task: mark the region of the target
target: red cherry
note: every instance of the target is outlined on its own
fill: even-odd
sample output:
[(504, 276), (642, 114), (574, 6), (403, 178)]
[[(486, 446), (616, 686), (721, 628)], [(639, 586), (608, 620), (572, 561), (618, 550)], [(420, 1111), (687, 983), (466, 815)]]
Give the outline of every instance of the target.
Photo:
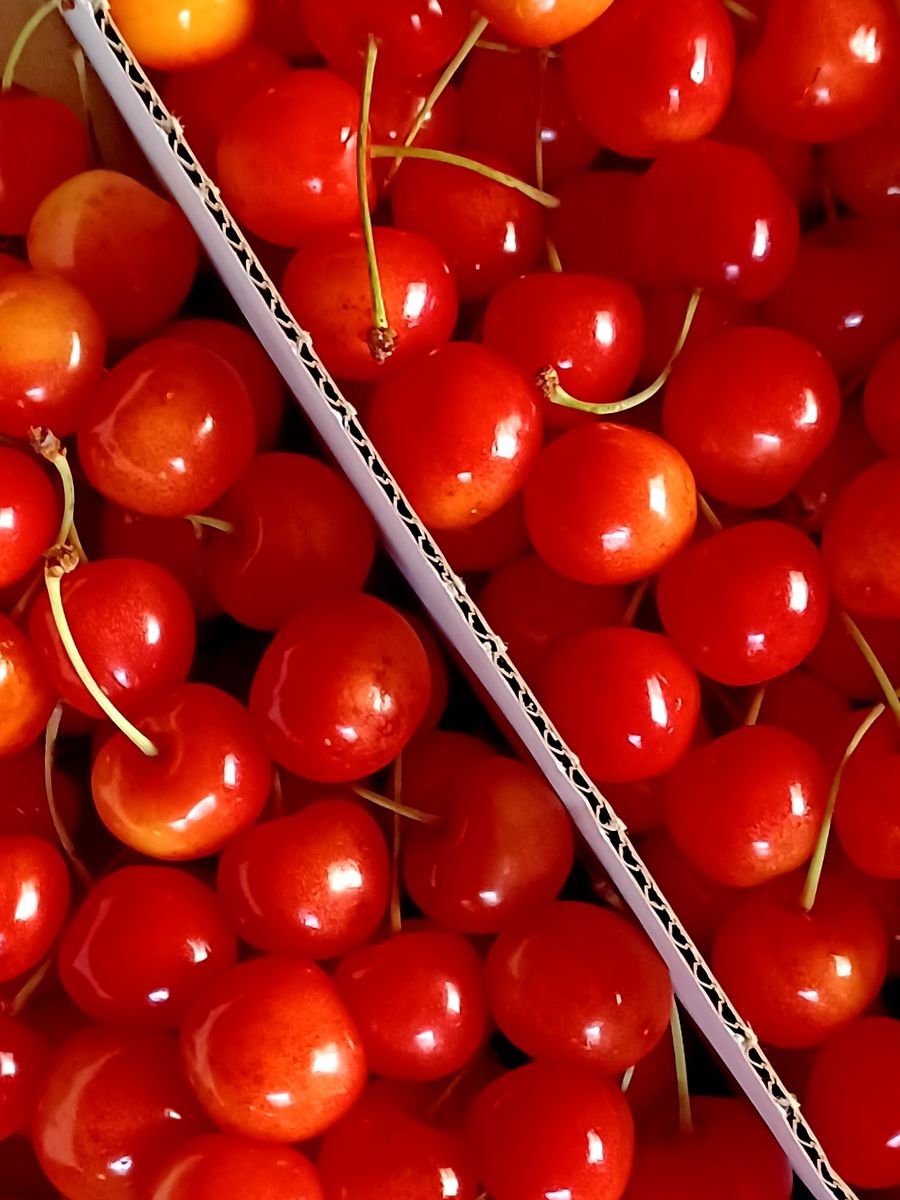
[(22, 835), (0, 837), (0, 983), (14, 979), (38, 965), (50, 949), (61, 931), (68, 911), (70, 892), (69, 877), (64, 860), (57, 849), (42, 838)]
[(835, 828), (846, 855), (859, 870), (884, 879), (900, 879), (900, 825), (897, 812), (900, 780), (900, 743), (893, 718), (887, 713), (888, 745), (876, 744), (874, 737), (870, 750), (865, 739), (860, 748), (847, 763), (842, 775), (835, 813)]
[(124, 358), (106, 376), (82, 416), (78, 431), (79, 460), (90, 482), (105, 497), (122, 506), (152, 516), (169, 517), (201, 512), (234, 482), (251, 460), (254, 438), (254, 421), (247, 390), (236, 371), (216, 354), (200, 346), (165, 338), (148, 342)]
[(377, 944), (354, 950), (340, 961), (333, 981), (359, 1027), (371, 1072), (391, 1078), (431, 1081), (454, 1073), (470, 1061), (485, 1040), (488, 1016), (482, 961), (466, 938), (446, 931), (402, 933)]
[(0, 447), (0, 587), (6, 587), (21, 580), (37, 563), (44, 551), (50, 547), (55, 539), (60, 517), (59, 506), (55, 492), (45, 472), (34, 458), (7, 447)]
[(400, 1111), (381, 1097), (377, 1090), (386, 1086), (380, 1083), (370, 1087), (348, 1116), (327, 1132), (322, 1142), (317, 1165), (327, 1197), (351, 1197), (355, 1200), (399, 1200), (400, 1195), (411, 1200), (443, 1200), (450, 1195), (456, 1200), (476, 1200), (479, 1191), (467, 1148), (459, 1135), (436, 1130), (416, 1118), (423, 1114), (418, 1106), (411, 1112)]
[(98, 1021), (157, 1029), (176, 1028), (186, 1008), (210, 981), (235, 964), (236, 940), (210, 889), (185, 872), (162, 867), (138, 866), (117, 870), (96, 883), (67, 928), (59, 946), (58, 960), (61, 983), (79, 1008)]
[(146, 1200), (218, 1200), (226, 1193), (251, 1196), (256, 1200), (324, 1200), (316, 1169), (305, 1156), (288, 1147), (261, 1144), (249, 1139), (218, 1133), (195, 1137), (181, 1144), (155, 1173)]
[(487, 619), (506, 642), (509, 653), (519, 669), (527, 675), (531, 675), (544, 651), (563, 634), (595, 626), (616, 625), (621, 621), (625, 607), (625, 592), (620, 586), (603, 587), (575, 582), (556, 574), (538, 556), (531, 554), (515, 560), (499, 569), (490, 577), (478, 598), (479, 605)]
[(449, 928), (468, 933), (495, 933), (528, 909), (554, 899), (571, 869), (573, 853), (572, 827), (555, 794), (533, 768), (497, 755), (476, 758), (456, 774), (435, 797), (434, 807), (444, 819), (436, 826), (418, 825), (407, 833), (402, 862), (404, 882), (411, 898), (428, 917)]
[(721, 4), (711, 0), (686, 0), (674, 7), (661, 0), (617, 0), (607, 13), (564, 47), (563, 63), (569, 95), (578, 116), (599, 143), (621, 154), (642, 158), (654, 157), (672, 143), (692, 141), (711, 131), (728, 105), (734, 72), (735, 50), (730, 21)]
[[(710, 951), (715, 930), (723, 915), (740, 894), (736, 890), (717, 883), (697, 870), (682, 853), (665, 829), (657, 829), (638, 840), (637, 848), (643, 862), (689, 935), (705, 956)], [(617, 814), (627, 821), (627, 814), (617, 807)], [(634, 1102), (629, 1088), (629, 1103)], [(629, 834), (635, 832), (629, 823)]]
[(328, 71), (295, 70), (280, 77), (269, 88), (249, 98), (224, 128), (218, 144), (218, 177), (224, 196), (237, 217), (250, 231), (278, 245), (292, 246), (325, 230), (355, 226), (360, 214), (356, 178), (356, 155), (360, 101), (357, 91), (344, 79)]
[(724, 530), (692, 546), (662, 572), (657, 587), (657, 606), (665, 629), (696, 669), (713, 679), (734, 686), (748, 686), (772, 679), (799, 665), (816, 644), (826, 623), (828, 586), (820, 554), (806, 536), (790, 526), (772, 521), (757, 521)]
[(540, 447), (541, 421), (535, 391), (525, 373), (495, 352), (472, 343), (450, 343), (415, 361), (395, 377), (378, 386), (369, 413), (369, 432), (388, 466), (425, 523), (439, 530), (465, 528), (498, 511), (521, 487)]
[[(587, 170), (569, 176), (554, 184), (554, 192), (560, 204), (548, 212), (548, 231), (566, 271), (595, 274), (635, 283), (631, 226), (634, 202), (640, 176), (624, 170)], [(683, 304), (678, 320), (680, 326), (684, 311)]]
[(170, 860), (198, 858), (218, 851), (233, 836), (258, 818), (269, 794), (272, 767), (256, 724), (243, 706), (226, 693), (203, 684), (186, 684), (141, 711), (140, 728), (158, 750), (158, 757), (146, 757), (123, 732), (112, 735), (96, 755), (92, 772), (92, 793), (101, 820), (121, 842), (152, 857)]
[(895, 103), (885, 117), (857, 133), (829, 144), (824, 148), (824, 161), (828, 182), (836, 197), (853, 212), (861, 216), (896, 223), (900, 210), (900, 137), (900, 107)]
[(366, 1075), (366, 1063), (358, 1031), (331, 981), (317, 966), (301, 959), (264, 958), (242, 963), (213, 983), (189, 1011), (181, 1029), (182, 1062), (189, 1080), (205, 1109), (224, 1131), (270, 1141), (291, 1143), (317, 1136), (348, 1112), (362, 1090)]
[(690, 469), (679, 453), (660, 438), (636, 428), (594, 421), (568, 432), (544, 449), (526, 486), (526, 522), (535, 549), (550, 567), (566, 577), (583, 583), (616, 584), (631, 582), (653, 574), (678, 553), (690, 538), (696, 520), (696, 493)]
[(296, 814), (254, 826), (232, 840), (219, 861), (218, 882), (220, 901), (243, 940), (265, 951), (325, 959), (342, 955), (370, 938), (381, 922), (388, 903), (390, 868), (386, 842), (375, 820), (360, 804), (338, 794), (316, 798)]
[(83, 291), (96, 307), (111, 338), (138, 338), (151, 332), (171, 318), (183, 302), (193, 282), (198, 260), (198, 246), (194, 233), (177, 206), (127, 176), (106, 169), (83, 172), (59, 186), (47, 196), (36, 211), (28, 231), (28, 254), (33, 268), (60, 275)]
[(503, 37), (516, 44), (531, 47), (547, 47), (570, 38), (599, 17), (613, 0), (548, 0), (497, 0), (486, 0), (481, 5), (479, 11)]
[[(626, 284), (589, 275), (527, 274), (505, 284), (493, 295), (484, 316), (483, 343), (513, 361), (531, 376), (553, 367), (564, 390), (587, 403), (604, 404), (622, 400), (635, 376), (643, 353), (643, 312), (637, 294)], [(547, 428), (564, 428), (586, 421), (586, 415), (545, 400), (542, 407)]]
[(868, 377), (863, 397), (863, 411), (866, 427), (881, 450), (888, 455), (900, 455), (900, 406), (896, 404), (897, 389), (900, 382), (900, 340), (894, 340), (880, 356)]
[[(596, 142), (576, 119), (566, 94), (561, 60), (530, 53), (502, 53), (476, 48), (468, 58), (459, 93), (462, 121), (462, 136), (468, 146), (507, 158), (515, 166), (518, 176), (527, 180), (535, 179), (536, 139), (540, 135), (544, 182), (551, 184), (587, 167), (596, 156), (599, 148)], [(539, 120), (540, 134), (535, 129)]]
[(364, 594), (329, 596), (308, 604), (281, 628), (264, 655), (254, 678), (250, 701), (251, 709), (264, 726), (274, 760), (302, 777), (329, 783), (345, 782), (371, 774), (392, 762), (410, 739), (427, 707), (430, 689), (427, 657), (419, 639), (404, 618), (386, 603)]
[(900, 556), (898, 503), (900, 499), (900, 458), (890, 458), (869, 467), (844, 489), (833, 505), (823, 531), (822, 549), (832, 588), (838, 601), (854, 613), (876, 618), (900, 618)]
[(796, 206), (768, 165), (755, 152), (711, 141), (699, 141), (667, 150), (648, 170), (636, 191), (635, 236), (639, 261), (648, 281), (658, 286), (703, 287), (754, 302), (771, 295), (789, 276), (797, 256), (799, 228)]
[(289, 69), (283, 54), (263, 43), (245, 42), (230, 53), (203, 66), (177, 72), (164, 81), (161, 93), (165, 105), (180, 122), (195, 155), (209, 171), (215, 166), (216, 149), (221, 133), (245, 101), (255, 94), (266, 89)]
[(82, 410), (102, 372), (106, 338), (100, 316), (86, 296), (73, 285), (47, 274), (25, 271), (0, 276), (0, 342), (3, 346), (3, 360), (0, 364), (0, 433), (25, 439), (31, 426), (50, 428), (60, 438), (75, 430)]
[(701, 1096), (691, 1098), (692, 1130), (654, 1139), (639, 1145), (631, 1178), (625, 1194), (626, 1200), (654, 1200), (664, 1194), (668, 1200), (699, 1200), (706, 1197), (739, 1196), (752, 1200), (789, 1200), (792, 1193), (793, 1177), (789, 1161), (755, 1112), (744, 1102), (728, 1098)]
[(205, 562), (212, 588), (222, 608), (242, 624), (259, 629), (277, 629), (302, 605), (327, 595), (362, 588), (376, 552), (373, 523), (365, 507), (344, 479), (328, 466), (305, 455), (274, 453), (259, 455), (213, 508), (214, 515), (233, 526), (232, 533), (213, 533), (206, 543)]
[[(184, 590), (166, 570), (154, 564), (133, 559), (105, 559), (82, 565), (62, 579), (62, 599), (71, 634), (94, 680), (119, 711), (129, 717), (184, 680), (192, 662), (195, 640), (194, 610)], [(46, 672), (64, 700), (88, 716), (99, 717), (101, 711), (79, 680), (59, 638), (45, 592), (32, 607), (29, 619), (29, 633)]]
[(723, 916), (715, 937), (712, 958), (713, 972), (742, 1015), (763, 1041), (786, 1049), (818, 1045), (839, 1028), (865, 1011), (876, 997), (886, 976), (886, 933), (876, 910), (861, 892), (839, 879), (825, 877), (820, 883), (812, 910), (807, 911), (798, 903), (803, 883), (795, 876), (786, 876), (751, 890)]
[(31, 744), (45, 726), (56, 701), (56, 697), (45, 677), (40, 658), (31, 644), (12, 621), (0, 613), (0, 759), (19, 753)]
[(632, 1163), (634, 1135), (632, 1118), (617, 1082), (609, 1081), (588, 1068), (565, 1064), (533, 1063), (508, 1073), (489, 1085), (476, 1099), (469, 1114), (469, 1133), (479, 1175), (494, 1200), (542, 1200), (555, 1191), (598, 1200), (619, 1200), (625, 1189)]
[(647, 1055), (668, 1029), (673, 996), (667, 970), (643, 934), (616, 913), (579, 902), (560, 902), (528, 914), (502, 931), (487, 956), (486, 975), (491, 1012), (504, 1035), (532, 1058), (583, 1064), (610, 1076), (623, 1072)]
[(87, 143), (83, 126), (72, 111), (56, 99), (31, 95), (15, 89), (0, 96), (0, 235), (7, 237), (25, 235), (35, 210), (47, 194), (59, 184), (85, 169), (87, 158)]
[(0, 1012), (0, 1061), (4, 1067), (0, 1075), (0, 1141), (18, 1132), (28, 1135), (39, 1088), (45, 1074), (50, 1056), (50, 1049), (43, 1038), (12, 1017)]
[[(805, 670), (799, 669), (768, 681), (759, 715), (759, 722), (764, 725), (773, 726), (799, 737), (815, 749), (823, 761), (830, 764), (844, 733), (850, 713), (850, 707), (847, 701), (835, 687)], [(855, 645), (853, 650), (861, 658)]]
[(256, 423), (256, 449), (264, 452), (277, 443), (285, 410), (285, 385), (278, 371), (260, 344), (250, 332), (243, 328), (224, 321), (196, 318), (174, 321), (162, 331), (164, 337), (193, 343), (206, 348), (225, 360), (239, 375), (247, 390)]
[(402, 770), (402, 792), (404, 800), (412, 807), (421, 811), (440, 812), (443, 805), (443, 793), (474, 760), (495, 757), (495, 750), (486, 742), (475, 736), (448, 730), (437, 729), (422, 735), (417, 735), (403, 753)]
[(827, 445), (837, 428), (841, 398), (833, 372), (814, 346), (778, 329), (731, 328), (708, 336), (677, 360), (665, 390), (663, 421), (666, 438), (684, 454), (701, 490), (724, 502), (743, 507), (766, 507), (784, 498)]
[(816, 1057), (804, 1096), (805, 1111), (834, 1168), (855, 1188), (886, 1188), (900, 1185), (900, 1155), (896, 1135), (899, 1119), (896, 1090), (892, 1085), (900, 1060), (900, 1022), (883, 1017), (868, 1017), (860, 1020), (837, 1032)]
[(204, 1129), (204, 1119), (180, 1072), (175, 1041), (163, 1033), (124, 1030), (95, 1026), (72, 1035), (55, 1057), (39, 1098), (33, 1126), (33, 1140), (42, 1169), (53, 1185), (71, 1200), (118, 1200), (139, 1195), (159, 1160), (182, 1141)]
[[(20, 753), (7, 757), (0, 756), (0, 835), (26, 835), (40, 837), (55, 844), (57, 836), (48, 807), (44, 776), (43, 747), (32, 745)], [(54, 800), (59, 817), (64, 828), (71, 832), (77, 826), (81, 813), (80, 797), (72, 780), (60, 770), (55, 769), (53, 779)]]
[(392, 75), (417, 76), (440, 70), (458, 50), (470, 28), (469, 5), (463, 0), (441, 0), (437, 4), (422, 0), (393, 0), (390, 4), (374, 7), (365, 0), (301, 0), (300, 11), (306, 30), (319, 52), (333, 69), (344, 72), (357, 70), (365, 55), (370, 34), (376, 38), (379, 50), (378, 66)]
[(455, 571), (464, 574), (494, 570), (523, 554), (529, 549), (528, 533), (525, 524), (523, 495), (519, 491), (504, 505), (478, 524), (462, 529), (442, 530), (440, 534), (440, 548)]
[(692, 741), (699, 712), (699, 686), (695, 673), (667, 637), (626, 627), (587, 630), (567, 635), (550, 648), (537, 669), (538, 694), (550, 716), (581, 761), (585, 770), (596, 779), (623, 782), (651, 777), (667, 771), (684, 755)]
[[(805, 663), (812, 674), (835, 688), (850, 700), (875, 702), (882, 694), (878, 682), (856, 643), (851, 637), (836, 605), (831, 605), (824, 632)], [(900, 677), (900, 623), (857, 617), (855, 622), (890, 678)]]
[(413, 613), (405, 612), (404, 616), (417, 635), (425, 651), (428, 662), (430, 678), (429, 701), (415, 734), (419, 739), (434, 730), (441, 720), (448, 705), (449, 682), (448, 667), (442, 644), (430, 627), (422, 618)]
[(276, 48), (291, 60), (301, 60), (313, 57), (316, 51), (303, 22), (301, 11), (302, 0), (259, 0), (256, 36), (265, 43)]
[(375, 251), (389, 326), (397, 335), (395, 350), (384, 362), (378, 363), (368, 348), (372, 326), (371, 291), (364, 240), (358, 231), (335, 230), (302, 244), (288, 265), (281, 288), (285, 300), (299, 324), (311, 333), (317, 352), (336, 377), (364, 381), (377, 381), (405, 366), (410, 358), (444, 344), (454, 331), (457, 315), (457, 301), (453, 279), (443, 255), (431, 241), (417, 234), (380, 226), (374, 232)]
[(853, 0), (852, 4), (834, 0), (768, 0), (762, 37), (741, 65), (737, 83), (740, 104), (758, 125), (793, 141), (826, 142), (858, 132), (884, 114), (897, 92), (900, 57), (900, 22), (889, 0)]
[[(435, 244), (446, 257), (456, 281), (459, 298), (464, 301), (481, 300), (491, 295), (501, 284), (534, 267), (544, 247), (544, 222), (540, 205), (517, 190), (459, 166), (428, 160), (407, 160), (398, 171), (392, 188), (392, 216), (396, 227), (423, 235)], [(515, 166), (503, 158), (483, 152), (474, 147), (462, 147), (456, 152), (500, 172), (515, 175)]]
[[(677, 288), (642, 290), (642, 299), (645, 321), (645, 335), (644, 353), (638, 377), (640, 382), (649, 383), (657, 378), (671, 360), (684, 323), (686, 311), (691, 299), (691, 289)], [(756, 314), (756, 307), (731, 295), (723, 296), (706, 291), (700, 295), (689, 331), (683, 345), (682, 354), (709, 336), (731, 327), (752, 324)]]
[(787, 139), (779, 132), (768, 131), (759, 127), (737, 105), (732, 105), (710, 135), (712, 140), (754, 151), (766, 162), (801, 211), (812, 208), (820, 198), (820, 186), (812, 146)]
[[(815, 846), (824, 813), (828, 784), (819, 754), (798, 737), (782, 730), (760, 724), (741, 727), (689, 752), (666, 778), (667, 822), (672, 837), (684, 855), (711, 879), (730, 887), (752, 887), (772, 877), (791, 872), (809, 860)], [(727, 792), (728, 804), (721, 802)]]
[[(376, 69), (371, 96), (370, 127), (370, 142), (383, 146), (402, 146), (438, 79), (437, 73), (411, 78), (395, 76)], [(450, 149), (456, 145), (460, 134), (460, 95), (452, 85), (448, 85), (430, 110), (415, 138), (416, 147)], [(385, 184), (392, 170), (391, 160), (384, 159), (373, 162), (372, 167), (375, 180), (381, 186)], [(361, 72), (357, 69), (349, 75), (351, 82), (360, 82)]]

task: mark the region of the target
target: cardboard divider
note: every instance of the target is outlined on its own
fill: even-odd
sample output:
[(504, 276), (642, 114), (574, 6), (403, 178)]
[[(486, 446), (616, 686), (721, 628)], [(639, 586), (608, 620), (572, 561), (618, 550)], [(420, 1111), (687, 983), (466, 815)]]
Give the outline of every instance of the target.
[(636, 853), (620, 820), (580, 767), (506, 654), (504, 643), (495, 635), (385, 467), (357, 417), (316, 356), (308, 336), (296, 323), (221, 199), (217, 188), (195, 159), (176, 119), (168, 112), (111, 20), (105, 0), (60, 0), (64, 18), (156, 172), (191, 223), (218, 274), (284, 378), (308, 420), (374, 516), (387, 549), (431, 617), (505, 717), (559, 797), (592, 852), (644, 928), (669, 968), (676, 994), (726, 1068), (753, 1103), (789, 1157), (798, 1176), (818, 1200), (856, 1200), (854, 1192), (835, 1174), (803, 1117), (798, 1102), (779, 1079), (753, 1034), (728, 1000)]

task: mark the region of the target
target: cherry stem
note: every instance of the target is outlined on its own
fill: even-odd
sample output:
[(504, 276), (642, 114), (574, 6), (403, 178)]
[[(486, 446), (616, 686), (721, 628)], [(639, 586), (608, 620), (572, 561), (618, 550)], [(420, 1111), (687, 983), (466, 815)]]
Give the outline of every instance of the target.
[(651, 581), (648, 577), (637, 584), (625, 610), (623, 614), (621, 624), (624, 626), (629, 626), (633, 624), (638, 610), (646, 595)]
[(723, 524), (702, 494), (697, 492), (697, 501), (698, 509), (712, 528), (717, 532), (721, 532), (723, 528)]
[(636, 1069), (636, 1065), (632, 1065), (624, 1073), (621, 1083), (621, 1090), (623, 1094), (627, 1092), (630, 1086)]
[(56, 805), (53, 778), (57, 737), (63, 713), (63, 707), (61, 702), (55, 706), (45, 729), (44, 746), (44, 775), (45, 793), (51, 818), (58, 840), (76, 875), (87, 891), (94, 885), (91, 875), (76, 853), (74, 844), (69, 833), (61, 819)]
[[(549, 51), (543, 49), (539, 51), (538, 66), (538, 97), (535, 127), (535, 179), (538, 189), (544, 190), (543, 125), (544, 106), (546, 90), (546, 80)], [(563, 267), (554, 241), (548, 230), (545, 234), (545, 242), (548, 264), (553, 272), (561, 274)]]
[(62, 546), (69, 544), (73, 546), (81, 562), (86, 562), (87, 558), (74, 525), (75, 499), (74, 481), (67, 457), (67, 452), (57, 437), (49, 430), (33, 426), (29, 431), (29, 439), (33, 450), (47, 461), (53, 465), (60, 477), (63, 490), (63, 513), (55, 545)]
[(846, 611), (841, 610), (840, 616), (850, 636), (855, 643), (868, 664), (884, 695), (886, 704), (893, 714), (896, 720), (900, 723), (900, 699), (897, 692), (871, 646), (855, 622)]
[(572, 396), (562, 388), (556, 368), (548, 367), (537, 373), (536, 382), (548, 401), (569, 408), (598, 415), (612, 414), (630, 410), (644, 403), (656, 395), (666, 383), (683, 348), (690, 332), (701, 296), (701, 289), (696, 289), (689, 299), (682, 327), (669, 360), (654, 381), (639, 392), (627, 397), (620, 401), (604, 404), (593, 404), (582, 401)]
[(0, 91), (5, 94), (11, 89), (16, 68), (21, 56), (33, 34), (44, 20), (58, 9), (58, 0), (48, 0), (27, 21), (20, 32), (11, 49), (0, 79)]
[(44, 577), (52, 614), (60, 640), (75, 672), (88, 692), (104, 713), (123, 734), (147, 757), (158, 757), (158, 748), (123, 715), (103, 692), (93, 678), (84, 661), (73, 638), (64, 609), (61, 586), (63, 576), (78, 566), (77, 554), (72, 547), (63, 547), (60, 551), (56, 562), (45, 564)]
[(756, 689), (749, 706), (744, 721), (744, 726), (752, 726), (757, 723), (766, 692), (767, 684), (765, 682)]
[[(399, 813), (395, 811), (393, 817), (391, 861), (390, 926), (393, 935), (398, 935), (402, 928), (401, 891), (400, 872), (402, 833), (402, 821)], [(394, 802), (399, 804), (402, 794), (402, 755), (398, 755), (393, 764), (391, 782)]]
[[(510, 45), (488, 39), (479, 39), (476, 43), (476, 48), (496, 52), (512, 54), (532, 54), (532, 47)], [(539, 52), (548, 58), (558, 58), (562, 56), (559, 51), (548, 47), (543, 47)]]
[(428, 1107), (426, 1111), (426, 1119), (429, 1124), (433, 1124), (438, 1114), (471, 1071), (474, 1060), (470, 1059), (468, 1063), (454, 1074), (432, 1103)]
[(760, 18), (758, 14), (747, 8), (736, 0), (722, 0), (724, 6), (727, 10), (743, 20), (754, 22), (758, 22)]
[(230, 534), (235, 531), (235, 527), (233, 523), (224, 520), (201, 514), (202, 515), (190, 514), (185, 519), (191, 523), (198, 541), (202, 538), (202, 529), (209, 528), (223, 533)]
[(557, 198), (505, 172), (499, 171), (473, 159), (450, 152), (431, 148), (425, 149), (412, 146), (397, 147), (374, 145), (370, 151), (372, 159), (401, 159), (411, 158), (437, 162), (466, 169), (519, 192), (546, 208), (557, 208), (560, 202)]
[(391, 798), (359, 785), (355, 785), (350, 789), (359, 797), (400, 817), (426, 824), (437, 824), (442, 819), (436, 814), (430, 813), (406, 806)]
[(677, 1001), (673, 1000), (670, 1020), (674, 1057), (678, 1098), (679, 1126), (682, 1133), (690, 1133), (693, 1129), (689, 1084), (683, 1034)]
[(283, 789), (280, 771), (276, 766), (273, 770), (272, 785), (271, 791), (272, 795), (272, 813), (274, 818), (279, 818), (285, 816), (285, 805)]
[(866, 715), (857, 728), (846, 749), (832, 781), (823, 818), (822, 824), (800, 900), (800, 905), (808, 913), (813, 907), (821, 877), (831, 829), (835, 807), (845, 769), (848, 763), (871, 727), (885, 711), (885, 704), (878, 704)]
[(46, 977), (54, 961), (54, 955), (51, 954), (36, 968), (7, 1005), (7, 1010), (10, 1016), (15, 1017), (21, 1014), (34, 994)]
[(38, 570), (33, 578), (17, 601), (13, 608), (9, 612), (10, 619), (16, 622), (23, 616), (37, 593), (43, 585), (43, 570)]
[(393, 353), (397, 340), (397, 332), (389, 327), (375, 248), (373, 227), (368, 194), (368, 175), (371, 99), (379, 44), (374, 35), (370, 34), (367, 43), (357, 146), (357, 185), (362, 229), (366, 253), (370, 292), (372, 325), (368, 335), (368, 345), (372, 358), (378, 363), (384, 362)]

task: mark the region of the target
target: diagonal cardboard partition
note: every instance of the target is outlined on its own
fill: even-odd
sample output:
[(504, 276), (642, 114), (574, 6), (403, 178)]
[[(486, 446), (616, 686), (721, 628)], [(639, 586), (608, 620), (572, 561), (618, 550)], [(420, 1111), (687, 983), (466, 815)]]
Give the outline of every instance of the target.
[(64, 18), (156, 172), (192, 224), (218, 274), (284, 378), (305, 415), (374, 516), (390, 554), (437, 625), (496, 704), (560, 798), (593, 853), (640, 922), (668, 966), (677, 995), (727, 1069), (753, 1103), (789, 1157), (798, 1176), (818, 1200), (856, 1200), (855, 1195), (834, 1172), (803, 1117), (796, 1098), (782, 1084), (749, 1027), (740, 1018), (643, 865), (615, 813), (592, 784), (507, 656), (503, 642), (493, 633), (379, 457), (358, 418), (315, 355), (309, 337), (296, 324), (223, 202), (217, 189), (195, 159), (175, 119), (169, 113), (111, 21), (105, 0), (61, 0)]

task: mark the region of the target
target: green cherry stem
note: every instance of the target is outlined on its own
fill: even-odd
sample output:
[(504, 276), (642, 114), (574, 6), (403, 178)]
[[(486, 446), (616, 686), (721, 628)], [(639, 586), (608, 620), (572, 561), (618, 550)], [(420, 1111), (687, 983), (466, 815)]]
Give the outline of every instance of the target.
[(900, 723), (900, 701), (896, 690), (871, 646), (855, 622), (845, 610), (840, 612), (841, 619), (850, 636), (860, 651), (870, 668), (884, 695), (886, 704), (893, 714), (896, 720)]
[[(392, 821), (390, 908), (390, 928), (393, 935), (397, 935), (402, 931), (401, 882), (402, 820), (399, 812), (394, 811)], [(399, 804), (402, 797), (402, 782), (403, 778), (402, 755), (398, 755), (393, 764), (391, 774), (391, 787), (394, 803)]]
[(556, 368), (548, 367), (537, 373), (536, 382), (548, 401), (569, 408), (597, 415), (605, 415), (623, 412), (638, 407), (656, 395), (666, 383), (683, 348), (690, 332), (701, 296), (701, 289), (696, 289), (689, 299), (682, 327), (670, 358), (661, 372), (646, 388), (620, 401), (604, 404), (593, 404), (582, 401), (572, 396), (562, 388)]
[(440, 822), (440, 817), (436, 814), (426, 812), (404, 805), (398, 801), (360, 785), (355, 785), (350, 788), (358, 797), (390, 812), (397, 816), (425, 824), (436, 824)]
[(623, 1094), (627, 1092), (631, 1084), (636, 1068), (634, 1064), (624, 1072), (621, 1083), (621, 1090)]
[(755, 691), (748, 708), (746, 716), (743, 722), (745, 726), (752, 726), (757, 723), (766, 692), (767, 684), (763, 683)]
[(15, 1017), (21, 1014), (34, 994), (46, 977), (55, 960), (55, 954), (51, 954), (35, 969), (9, 1002), (5, 1009), (11, 1017)]
[(844, 772), (847, 764), (872, 726), (885, 711), (885, 704), (878, 704), (866, 714), (853, 735), (846, 749), (831, 783), (822, 824), (800, 900), (801, 907), (808, 912), (813, 907), (822, 873), (836, 804)]
[(681, 1022), (677, 1001), (673, 1000), (670, 1022), (676, 1073), (679, 1117), (679, 1126), (682, 1133), (690, 1133), (693, 1129), (693, 1125), (686, 1057)]
[[(535, 178), (538, 189), (544, 190), (543, 122), (548, 58), (548, 50), (540, 50), (538, 61), (538, 98), (535, 125)], [(545, 242), (548, 264), (553, 272), (561, 274), (563, 267), (554, 241), (548, 230), (545, 236)]]
[(384, 362), (393, 352), (397, 339), (396, 331), (391, 328), (388, 321), (375, 248), (373, 226), (368, 195), (369, 131), (372, 93), (378, 50), (377, 39), (370, 33), (367, 45), (362, 93), (356, 162), (358, 195), (361, 221), (366, 253), (370, 291), (372, 324), (368, 336), (368, 346), (373, 359), (378, 363)]
[(556, 197), (505, 172), (499, 171), (473, 159), (443, 150), (412, 147), (378, 146), (371, 146), (371, 158), (376, 159), (405, 159), (409, 158), (432, 161), (454, 166), (469, 170), (519, 192), (546, 208), (557, 208), (560, 202)]
[(63, 707), (61, 702), (55, 706), (45, 729), (43, 762), (45, 791), (50, 816), (59, 842), (76, 875), (87, 891), (94, 885), (91, 875), (77, 854), (71, 837), (60, 817), (55, 800), (53, 777), (57, 737), (63, 713)]
[(636, 586), (630, 598), (627, 606), (623, 614), (621, 622), (622, 626), (628, 626), (632, 625), (639, 609), (648, 591), (651, 580), (648, 578), (639, 582)]
[(721, 532), (723, 528), (721, 521), (702, 494), (698, 491), (697, 496), (697, 503), (698, 509), (712, 529), (716, 532)]
[(223, 533), (230, 534), (234, 532), (235, 526), (230, 522), (202, 514), (191, 514), (184, 518), (190, 522), (198, 540), (202, 539), (202, 529), (207, 528)]
[(11, 49), (5, 64), (0, 81), (0, 92), (6, 93), (12, 88), (15, 71), (22, 54), (32, 36), (43, 21), (59, 8), (59, 0), (47, 0), (29, 19), (22, 28)]
[(743, 20), (751, 22), (758, 22), (760, 18), (757, 14), (743, 5), (736, 0), (722, 0), (724, 6), (727, 10)]
[(69, 544), (73, 546), (81, 562), (87, 562), (87, 557), (80, 542), (74, 522), (75, 506), (75, 494), (74, 481), (65, 448), (61, 444), (59, 439), (49, 430), (33, 426), (29, 431), (29, 438), (32, 449), (54, 467), (60, 478), (63, 491), (63, 513), (55, 545), (62, 546)]

